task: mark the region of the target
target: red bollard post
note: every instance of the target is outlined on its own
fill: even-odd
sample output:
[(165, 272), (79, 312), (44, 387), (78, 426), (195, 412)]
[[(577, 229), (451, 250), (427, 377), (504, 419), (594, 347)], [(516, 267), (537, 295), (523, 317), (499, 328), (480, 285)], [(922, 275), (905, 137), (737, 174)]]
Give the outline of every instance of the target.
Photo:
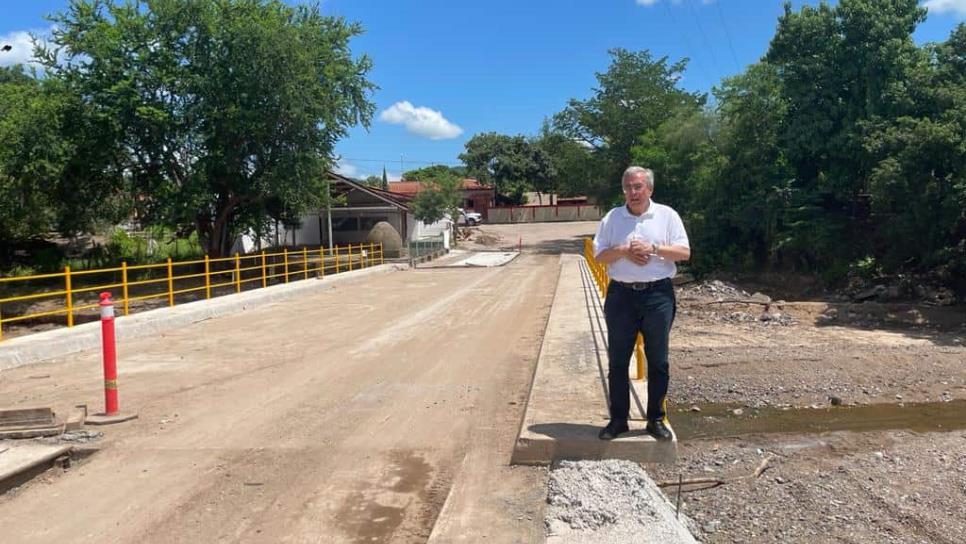
[(101, 318), (105, 398), (105, 415), (110, 416), (116, 415), (118, 411), (118, 404), (116, 358), (116, 351), (113, 303), (109, 292), (100, 293), (100, 314)]
[(114, 306), (109, 292), (100, 293), (100, 314), (101, 318), (105, 399), (105, 412), (91, 415), (86, 418), (85, 424), (100, 425), (117, 423), (134, 419), (138, 417), (136, 413), (121, 414), (119, 410), (117, 383), (117, 354), (116, 350)]

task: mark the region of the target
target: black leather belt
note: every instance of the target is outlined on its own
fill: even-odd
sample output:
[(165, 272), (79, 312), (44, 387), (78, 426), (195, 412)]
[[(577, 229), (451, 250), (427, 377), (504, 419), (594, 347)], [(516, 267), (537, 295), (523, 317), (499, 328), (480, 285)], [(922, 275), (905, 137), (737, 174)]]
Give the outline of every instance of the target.
[(646, 282), (624, 282), (617, 280), (610, 280), (625, 288), (637, 291), (644, 291), (671, 282), (670, 278), (662, 278), (662, 279)]

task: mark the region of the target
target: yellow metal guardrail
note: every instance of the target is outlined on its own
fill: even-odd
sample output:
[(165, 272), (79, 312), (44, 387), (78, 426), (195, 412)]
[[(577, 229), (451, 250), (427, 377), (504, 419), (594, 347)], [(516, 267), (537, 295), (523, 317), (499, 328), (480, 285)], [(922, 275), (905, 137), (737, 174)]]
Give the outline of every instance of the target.
[[(606, 264), (598, 262), (594, 255), (592, 239), (584, 238), (584, 257), (602, 299), (606, 298), (609, 280)], [(637, 379), (642, 380), (646, 380), (646, 371), (644, 353), (643, 349), (644, 341), (642, 334), (638, 333), (635, 345), (635, 354), (637, 374)]]
[[(244, 286), (250, 288), (267, 287), (269, 283), (288, 283), (293, 280), (309, 279), (310, 274), (324, 275), (384, 264), (383, 244), (368, 243), (315, 249), (287, 250), (275, 253), (261, 253), (220, 258), (208, 258), (174, 262), (169, 258), (163, 263), (128, 266), (124, 261), (119, 267), (73, 271), (68, 265), (63, 272), (13, 277), (0, 277), (0, 288), (28, 291), (27, 282), (57, 284), (54, 289), (0, 298), (0, 341), (2, 341), (4, 324), (64, 315), (66, 327), (72, 327), (79, 312), (98, 308), (97, 296), (102, 290), (121, 289), (121, 297), (114, 302), (122, 306), (125, 317), (131, 313), (131, 303), (164, 298), (170, 308), (176, 305), (176, 296), (195, 293), (198, 300), (203, 290), (205, 299), (212, 299), (212, 291), (221, 288), (228, 291), (221, 294), (240, 293)], [(59, 301), (53, 309), (4, 315), (4, 304), (28, 302), (28, 306)], [(83, 280), (108, 275), (113, 281), (96, 285), (83, 285)]]

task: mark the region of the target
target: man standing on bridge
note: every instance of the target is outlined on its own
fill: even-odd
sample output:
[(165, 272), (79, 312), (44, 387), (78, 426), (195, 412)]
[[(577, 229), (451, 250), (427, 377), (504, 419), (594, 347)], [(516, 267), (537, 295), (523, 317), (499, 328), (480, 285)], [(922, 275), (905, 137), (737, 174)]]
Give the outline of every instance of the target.
[(629, 364), (638, 332), (643, 334), (647, 362), (648, 394), (646, 431), (659, 440), (670, 440), (671, 433), (667, 426), (666, 397), (669, 381), (668, 347), (669, 334), (676, 310), (676, 301), (671, 279), (676, 273), (676, 262), (690, 259), (689, 240), (679, 215), (673, 208), (651, 201), (654, 185), (653, 170), (632, 166), (625, 170), (622, 181), (625, 205), (609, 211), (600, 223), (593, 243), (596, 260), (608, 265), (609, 284), (604, 309), (608, 335), (610, 422), (598, 433), (601, 439), (610, 440), (629, 430), (628, 425), (630, 398)]

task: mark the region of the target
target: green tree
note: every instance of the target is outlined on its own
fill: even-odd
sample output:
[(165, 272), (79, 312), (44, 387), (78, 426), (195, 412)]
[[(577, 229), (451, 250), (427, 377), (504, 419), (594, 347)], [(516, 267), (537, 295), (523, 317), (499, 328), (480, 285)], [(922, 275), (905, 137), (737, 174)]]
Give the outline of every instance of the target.
[(554, 130), (549, 123), (545, 121), (539, 134), (533, 141), (533, 145), (540, 149), (548, 158), (550, 162), (550, 175), (547, 179), (547, 192), (552, 192), (562, 196), (581, 196), (586, 194), (589, 180), (594, 177), (591, 150), (585, 145), (572, 139), (561, 132)]
[(432, 165), (430, 166), (404, 172), (402, 176), (402, 180), (413, 181), (431, 181), (437, 178), (447, 176), (466, 177), (466, 172), (464, 167), (454, 167), (443, 165)]
[(0, 244), (43, 236), (55, 228), (57, 214), (58, 208), (53, 187), (59, 178), (71, 149), (69, 143), (61, 135), (61, 110), (64, 97), (52, 86), (34, 78), (18, 66), (0, 68)]
[(872, 212), (877, 224), (875, 253), (889, 269), (914, 268), (938, 270), (940, 276), (957, 286), (961, 292), (966, 292), (966, 25), (960, 24), (945, 43), (928, 48), (929, 63), (922, 64), (912, 83), (918, 93), (915, 112), (909, 115), (875, 117), (865, 124), (865, 149), (874, 160), (870, 180)]
[[(369, 96), (374, 87), (366, 78), (372, 62), (365, 56), (353, 59), (348, 42), (362, 31), (360, 25), (322, 15), (317, 5), (291, 7), (275, 0), (153, 0), (122, 4), (112, 1), (78, 0), (54, 18), (53, 46), (42, 55), (47, 74), (80, 101), (77, 111), (86, 145), (78, 148), (70, 180), (79, 189), (92, 181), (111, 184), (111, 189), (129, 191), (142, 219), (164, 223), (185, 233), (195, 230), (211, 255), (226, 254), (234, 236), (263, 222), (259, 214), (271, 208), (280, 220), (320, 204), (324, 188), (323, 173), (330, 164), (334, 145), (356, 123), (368, 124), (374, 109)], [(55, 56), (56, 47), (67, 54), (66, 63)]]
[(412, 202), (413, 213), (416, 219), (426, 224), (434, 223), (448, 216), (455, 221), (457, 217), (458, 209), (461, 202), (461, 178), (452, 174), (438, 176), (432, 181), (422, 182), (422, 189), (417, 193)]
[(549, 182), (555, 175), (549, 156), (543, 149), (534, 145), (523, 135), (511, 136), (491, 132), (474, 135), (465, 145), (465, 151), (459, 156), (466, 166), (467, 173), (485, 183), (493, 184), (498, 200), (516, 205), (523, 203), (525, 191), (534, 188), (547, 188)]
[(850, 258), (853, 253), (865, 254), (871, 251), (873, 224), (869, 219), (868, 194), (873, 160), (864, 143), (866, 122), (878, 118), (893, 118), (915, 109), (915, 99), (906, 86), (924, 59), (911, 38), (916, 25), (925, 18), (926, 11), (914, 0), (842, 0), (834, 7), (824, 3), (815, 8), (806, 6), (796, 13), (788, 2), (765, 59), (776, 67), (782, 78), (781, 92), (787, 108), (780, 135), (786, 156), (794, 172), (794, 183), (804, 201), (810, 202), (809, 216), (820, 210), (822, 221), (806, 221), (820, 230), (807, 230), (809, 239), (796, 238), (792, 241), (814, 249), (808, 260), (809, 265), (834, 266)]
[(589, 182), (586, 192), (596, 196), (604, 202), (616, 200), (620, 192), (620, 174), (630, 163), (632, 156), (631, 148), (638, 144), (642, 134), (676, 116), (699, 111), (705, 101), (704, 95), (685, 91), (677, 86), (687, 64), (686, 59), (671, 64), (666, 56), (655, 60), (648, 50), (635, 52), (619, 48), (609, 51), (612, 59), (607, 71), (596, 74), (598, 84), (591, 97), (585, 100), (571, 99), (566, 108), (553, 117), (553, 129), (591, 148), (593, 178)]
[(798, 189), (788, 183), (795, 177), (786, 158), (779, 134), (788, 109), (781, 93), (782, 78), (775, 66), (757, 62), (740, 75), (725, 79), (715, 91), (719, 127), (717, 140), (722, 162), (715, 182), (703, 186), (692, 209), (699, 243), (706, 249), (700, 258), (710, 258), (710, 262), (698, 263), (706, 266), (740, 268), (751, 271), (773, 266), (785, 255), (794, 260), (791, 249), (785, 246), (787, 229), (786, 214)]

